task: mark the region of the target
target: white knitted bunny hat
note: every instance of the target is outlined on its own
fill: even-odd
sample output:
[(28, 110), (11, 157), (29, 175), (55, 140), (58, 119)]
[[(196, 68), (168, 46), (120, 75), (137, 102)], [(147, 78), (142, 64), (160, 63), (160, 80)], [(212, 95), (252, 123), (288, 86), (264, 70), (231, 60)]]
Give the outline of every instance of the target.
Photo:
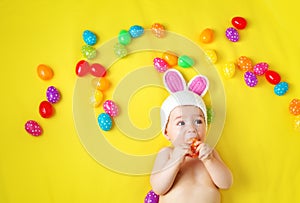
[(161, 123), (162, 132), (166, 137), (165, 131), (171, 111), (175, 108), (179, 106), (186, 105), (192, 105), (200, 108), (204, 115), (207, 129), (207, 113), (206, 106), (202, 98), (206, 93), (209, 86), (209, 82), (206, 76), (201, 75), (197, 75), (190, 80), (187, 85), (181, 73), (175, 69), (170, 69), (164, 73), (163, 80), (165, 87), (171, 95), (166, 98), (161, 107), (160, 111)]

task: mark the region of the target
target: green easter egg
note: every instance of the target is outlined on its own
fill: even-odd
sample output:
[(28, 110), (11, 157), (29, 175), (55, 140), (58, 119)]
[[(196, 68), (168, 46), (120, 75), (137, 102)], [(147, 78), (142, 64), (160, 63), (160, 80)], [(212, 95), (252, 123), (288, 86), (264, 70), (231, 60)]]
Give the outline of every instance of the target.
[(178, 60), (178, 65), (183, 68), (188, 68), (194, 65), (194, 60), (188, 56), (184, 55), (183, 55), (179, 57)]
[(125, 30), (121, 30), (118, 36), (118, 40), (120, 44), (124, 45), (128, 45), (131, 41), (131, 36), (129, 32)]

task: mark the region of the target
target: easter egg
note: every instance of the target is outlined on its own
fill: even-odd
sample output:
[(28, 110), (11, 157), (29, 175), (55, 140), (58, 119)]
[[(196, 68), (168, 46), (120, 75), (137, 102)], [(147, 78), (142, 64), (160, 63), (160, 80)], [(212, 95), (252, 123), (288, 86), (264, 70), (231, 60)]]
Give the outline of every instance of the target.
[(39, 106), (39, 114), (44, 118), (49, 118), (53, 115), (54, 111), (54, 109), (51, 103), (47, 101), (42, 101)]
[(94, 78), (92, 81), (92, 86), (99, 90), (103, 91), (107, 90), (110, 86), (110, 83), (108, 79), (104, 77), (99, 77), (101, 78)]
[(96, 63), (92, 64), (90, 68), (90, 72), (93, 76), (98, 77), (102, 77), (106, 75), (106, 71), (105, 67), (100, 64)]
[(222, 71), (223, 69), (223, 73), (226, 79), (227, 77), (228, 79), (233, 77), (235, 73), (236, 67), (235, 63), (231, 62), (227, 63), (226, 62), (223, 66)]
[(279, 82), (279, 83), (275, 85), (274, 89), (274, 93), (279, 96), (281, 96), (285, 94), (286, 94), (286, 93), (288, 90), (288, 83), (286, 82)]
[(209, 60), (214, 64), (217, 62), (217, 55), (215, 50), (210, 49), (206, 49), (205, 52)]
[(162, 59), (168, 63), (169, 67), (172, 67), (177, 65), (178, 61), (178, 56), (175, 54), (169, 51), (165, 51), (167, 52), (163, 52), (162, 57)]
[(268, 64), (264, 62), (260, 62), (253, 66), (253, 70), (254, 74), (258, 75), (262, 75), (267, 71), (269, 66)]
[(83, 33), (82, 37), (83, 37), (84, 42), (88, 45), (92, 46), (92, 45), (96, 44), (97, 40), (97, 36), (91, 31), (89, 30), (85, 30)]
[(141, 36), (144, 32), (144, 28), (143, 27), (138, 25), (133, 25), (135, 26), (131, 26), (129, 30), (129, 32), (132, 38), (136, 38)]
[(207, 107), (207, 123), (210, 124), (212, 122), (214, 115), (213, 109), (211, 107)]
[(60, 100), (61, 96), (59, 91), (53, 86), (49, 86), (47, 89), (46, 94), (47, 100), (51, 103), (56, 103)]
[(251, 71), (253, 70), (252, 61), (251, 59), (245, 56), (242, 56), (238, 58), (237, 63), (238, 68), (243, 71)]
[(290, 113), (296, 116), (298, 116), (300, 113), (300, 99), (294, 99), (290, 102), (289, 107)]
[(154, 190), (150, 190), (147, 194), (144, 200), (144, 203), (158, 203), (159, 201), (159, 195), (157, 195), (157, 194), (152, 191)]
[(43, 131), (41, 127), (37, 122), (33, 120), (30, 120), (26, 122), (25, 125), (25, 130), (30, 134), (34, 136), (39, 136), (41, 135)]
[(103, 104), (103, 108), (106, 113), (112, 117), (114, 117), (118, 115), (119, 114), (119, 110), (118, 107), (114, 101), (110, 100), (106, 100)]
[(168, 64), (165, 60), (158, 57), (157, 57), (155, 58), (154, 58), (153, 62), (154, 66), (157, 71), (163, 73), (161, 72), (165, 72), (168, 68), (169, 66)]
[(96, 56), (97, 52), (95, 48), (91, 46), (87, 45), (83, 45), (81, 51), (81, 52), (83, 56), (84, 57), (88, 59), (94, 59)]
[(295, 116), (294, 121), (294, 129), (300, 132), (300, 116), (298, 115), (299, 116)]
[(256, 76), (253, 72), (249, 71), (246, 71), (244, 74), (244, 80), (247, 86), (252, 87), (256, 86), (258, 82), (258, 80)]
[(226, 29), (225, 34), (228, 40), (230, 40), (232, 42), (237, 42), (239, 39), (239, 35), (238, 31), (234, 28), (232, 27), (230, 27)]
[(198, 147), (201, 143), (197, 138), (192, 138), (190, 146), (190, 153), (187, 155), (193, 158), (197, 158), (199, 155), (199, 150), (198, 152), (196, 151)]
[(53, 78), (53, 70), (48, 66), (44, 64), (39, 64), (41, 65), (38, 65), (37, 69), (37, 73), (39, 77), (43, 80), (49, 80)]
[(177, 62), (180, 67), (184, 68), (188, 68), (194, 65), (194, 60), (188, 56), (184, 55), (183, 55), (178, 58), (178, 62)]
[(296, 99), (296, 98), (292, 100), (289, 104), (289, 109), (290, 113), (297, 116), (298, 115), (300, 115), (300, 99)]
[(114, 52), (116, 56), (121, 58), (126, 56), (128, 52), (127, 51), (126, 47), (122, 44), (118, 43), (117, 42), (114, 46)]
[(99, 113), (98, 119), (98, 123), (100, 128), (105, 131), (109, 131), (112, 127), (112, 120), (110, 116), (108, 115), (110, 114), (105, 113), (101, 113), (100, 115)]
[(238, 17), (233, 17), (231, 21), (232, 25), (236, 28), (239, 29), (243, 29), (247, 26), (247, 22), (245, 18), (237, 16)]
[(101, 91), (97, 89), (96, 89), (94, 93), (90, 98), (90, 102), (93, 106), (94, 107), (98, 107), (101, 103), (103, 99), (103, 95), (102, 91)]
[(281, 76), (276, 72), (272, 70), (267, 70), (265, 73), (265, 77), (269, 83), (274, 85), (278, 84), (281, 80)]
[(208, 28), (207, 28), (203, 30), (200, 35), (200, 41), (204, 43), (209, 43), (213, 41), (214, 35), (214, 31), (212, 29)]
[(82, 77), (86, 75), (88, 72), (89, 74), (90, 68), (89, 64), (88, 62), (84, 60), (80, 60), (76, 65), (76, 67), (75, 71), (77, 76)]
[(128, 45), (131, 41), (131, 37), (130, 33), (126, 30), (122, 30), (119, 32), (118, 39), (119, 43), (123, 45)]
[(154, 35), (159, 38), (163, 38), (165, 36), (166, 32), (165, 33), (165, 28), (162, 24), (158, 23), (154, 23), (151, 27), (151, 30)]

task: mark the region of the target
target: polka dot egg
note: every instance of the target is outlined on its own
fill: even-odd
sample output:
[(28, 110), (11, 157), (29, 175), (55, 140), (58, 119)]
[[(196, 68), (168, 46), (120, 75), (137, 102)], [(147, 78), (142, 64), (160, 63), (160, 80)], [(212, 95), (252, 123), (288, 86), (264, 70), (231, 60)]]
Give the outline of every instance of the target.
[(274, 93), (279, 96), (281, 96), (285, 94), (288, 90), (288, 83), (286, 82), (279, 82), (274, 88)]
[(246, 86), (252, 87), (256, 86), (258, 82), (258, 80), (256, 76), (253, 72), (248, 71), (246, 72), (245, 72), (244, 77), (245, 83), (248, 85)]
[(105, 131), (109, 131), (112, 127), (112, 120), (110, 116), (108, 115), (110, 114), (105, 113), (101, 113), (100, 115), (99, 113), (98, 120), (98, 124), (101, 129)]
[(229, 28), (227, 28), (225, 34), (228, 40), (230, 40), (232, 42), (237, 42), (239, 39), (239, 34), (237, 30), (235, 28), (231, 27)]
[(114, 101), (110, 100), (106, 100), (103, 104), (103, 108), (106, 113), (113, 117), (117, 116), (119, 114), (119, 110), (118, 107)]
[(269, 65), (267, 63), (263, 62), (256, 64), (253, 68), (253, 70), (254, 74), (259, 75), (259, 76), (264, 74), (268, 69)]
[(300, 115), (300, 99), (294, 99), (290, 102), (289, 106), (289, 110), (291, 114), (296, 115)]
[(86, 44), (91, 46), (95, 44), (96, 44), (97, 40), (97, 36), (92, 32), (88, 30), (85, 30), (83, 33), (83, 39)]
[(25, 125), (25, 130), (30, 134), (34, 136), (40, 136), (42, 133), (43, 132), (41, 127), (37, 122), (33, 120), (30, 120), (26, 122)]

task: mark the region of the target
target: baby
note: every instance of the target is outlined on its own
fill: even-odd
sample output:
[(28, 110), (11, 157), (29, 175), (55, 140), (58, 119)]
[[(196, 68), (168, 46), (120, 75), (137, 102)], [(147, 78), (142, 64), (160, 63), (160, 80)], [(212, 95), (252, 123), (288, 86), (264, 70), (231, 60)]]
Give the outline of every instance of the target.
[(167, 89), (171, 94), (163, 103), (161, 109), (161, 119), (162, 131), (166, 137), (171, 142), (173, 146), (164, 148), (159, 152), (156, 158), (150, 180), (153, 191), (159, 195), (159, 203), (220, 203), (221, 199), (219, 189), (228, 189), (232, 183), (232, 174), (215, 150), (205, 143), (205, 139), (207, 130), (207, 118), (206, 107), (202, 98), (208, 90), (209, 83), (206, 77), (201, 75), (195, 76), (187, 85), (180, 72), (174, 69), (171, 69), (164, 73), (164, 83)]

